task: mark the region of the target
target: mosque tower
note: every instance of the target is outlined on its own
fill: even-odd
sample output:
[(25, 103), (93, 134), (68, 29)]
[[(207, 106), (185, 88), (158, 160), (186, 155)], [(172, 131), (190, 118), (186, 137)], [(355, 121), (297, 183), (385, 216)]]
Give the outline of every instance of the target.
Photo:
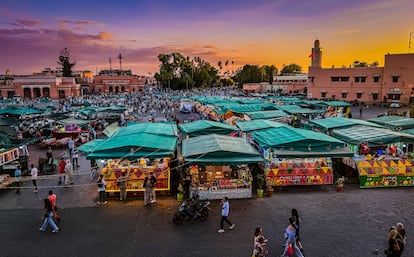
[(314, 46), (312, 49), (312, 51), (310, 57), (312, 58), (311, 61), (311, 67), (321, 67), (322, 55), (322, 48), (320, 47), (320, 43), (318, 39), (317, 38), (314, 42)]

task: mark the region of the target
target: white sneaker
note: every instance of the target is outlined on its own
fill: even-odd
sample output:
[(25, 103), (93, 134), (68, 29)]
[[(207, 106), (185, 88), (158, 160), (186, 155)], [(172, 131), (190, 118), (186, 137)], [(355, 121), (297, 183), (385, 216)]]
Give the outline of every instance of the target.
[(219, 228), (218, 233), (224, 233), (224, 229), (220, 229)]
[(229, 228), (230, 230), (234, 229), (236, 225), (234, 224), (232, 224)]

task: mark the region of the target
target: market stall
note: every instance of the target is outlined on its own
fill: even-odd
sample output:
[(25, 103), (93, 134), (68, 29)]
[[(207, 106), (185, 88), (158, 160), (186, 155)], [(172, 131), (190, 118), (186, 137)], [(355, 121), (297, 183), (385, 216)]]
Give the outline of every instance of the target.
[(258, 151), (244, 139), (220, 135), (210, 134), (183, 140), (182, 149), (183, 158), (192, 177), (192, 181), (190, 191), (198, 193), (201, 199), (220, 199), (226, 196), (230, 198), (252, 198), (252, 175), (247, 164), (252, 163), (258, 163), (263, 161)]
[(157, 181), (155, 188), (156, 191), (170, 191), (170, 168), (169, 164), (170, 158), (162, 158), (164, 159), (157, 158), (150, 162), (144, 158), (131, 161), (123, 161), (119, 159), (111, 159), (107, 160), (107, 164), (103, 167), (102, 172), (107, 183), (106, 192), (111, 193), (119, 192), (119, 188), (116, 182), (124, 171), (128, 175), (127, 192), (134, 193), (139, 192), (143, 192), (144, 190), (143, 184), (145, 177), (152, 173), (156, 177)]
[(107, 193), (119, 193), (119, 188), (116, 182), (118, 177), (124, 172), (128, 175), (127, 192), (135, 194), (144, 190), (142, 186), (145, 176), (152, 172), (157, 179), (156, 190), (170, 192), (171, 166), (170, 161), (176, 154), (177, 136), (176, 138), (177, 128), (175, 123), (137, 123), (127, 127), (123, 127), (116, 131), (113, 136), (106, 139), (95, 139), (79, 147), (78, 150), (87, 153), (87, 159), (96, 160), (101, 160), (97, 163), (103, 163), (102, 172), (107, 183)]
[(267, 184), (273, 186), (309, 185), (333, 184), (333, 177), (332, 158), (337, 158), (354, 155), (346, 146), (344, 142), (324, 134), (306, 130), (283, 126), (278, 128), (274, 128), (253, 132), (252, 135), (255, 141), (261, 148), (266, 161), (264, 166)]
[(359, 177), (361, 187), (365, 188), (367, 187), (396, 185), (395, 181), (385, 183), (388, 179), (395, 180), (401, 175), (402, 182), (406, 171), (410, 177), (411, 161), (406, 160), (407, 152), (406, 143), (412, 143), (414, 139), (414, 135), (407, 133), (381, 128), (357, 125), (352, 127), (332, 130), (332, 135), (348, 143), (348, 147), (356, 154), (351, 158), (343, 158), (342, 163), (349, 174), (356, 173)]

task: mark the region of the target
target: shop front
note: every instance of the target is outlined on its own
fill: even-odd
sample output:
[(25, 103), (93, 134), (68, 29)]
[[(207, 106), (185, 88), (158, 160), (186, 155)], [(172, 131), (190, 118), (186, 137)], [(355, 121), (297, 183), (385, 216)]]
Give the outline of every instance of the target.
[(255, 141), (262, 149), (265, 161), (264, 166), (266, 181), (268, 186), (284, 186), (307, 185), (316, 185), (333, 184), (334, 180), (334, 175), (332, 161), (333, 158), (339, 158), (349, 156), (353, 156), (353, 153), (347, 148), (345, 143), (327, 135), (312, 131), (288, 127), (278, 127), (254, 132), (252, 135)]
[(252, 198), (252, 175), (248, 164), (257, 164), (263, 161), (259, 153), (246, 139), (214, 134), (191, 138), (183, 141), (182, 151), (184, 160), (186, 167), (192, 178), (190, 189), (190, 194), (196, 192), (200, 197), (200, 199), (220, 199), (226, 196), (230, 198)]

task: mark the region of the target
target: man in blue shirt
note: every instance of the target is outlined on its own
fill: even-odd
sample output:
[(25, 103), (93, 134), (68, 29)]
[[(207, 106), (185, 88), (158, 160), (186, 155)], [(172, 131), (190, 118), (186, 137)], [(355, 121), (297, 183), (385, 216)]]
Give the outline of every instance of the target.
[(20, 193), (21, 181), (21, 172), (20, 165), (17, 165), (14, 174), (16, 185), (16, 193)]
[(229, 229), (232, 230), (236, 225), (230, 222), (227, 218), (229, 214), (230, 209), (228, 199), (227, 197), (224, 197), (221, 202), (222, 202), (222, 212), (221, 225), (219, 231), (218, 229), (218, 233), (224, 233), (224, 221), (225, 221), (230, 225)]

